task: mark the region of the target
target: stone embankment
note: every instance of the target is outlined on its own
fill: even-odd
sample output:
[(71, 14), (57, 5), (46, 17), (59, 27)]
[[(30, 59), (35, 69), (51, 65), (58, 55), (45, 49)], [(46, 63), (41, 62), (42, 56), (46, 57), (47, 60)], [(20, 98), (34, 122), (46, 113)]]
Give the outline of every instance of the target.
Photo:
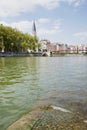
[(20, 119), (21, 120), (16, 121), (13, 125), (9, 126), (7, 130), (87, 130), (87, 120), (82, 117), (83, 116), (79, 114), (81, 113), (76, 112), (72, 112), (64, 108), (59, 107), (50, 105), (46, 106), (36, 108), (30, 112), (25, 116)]
[(42, 56), (42, 53), (38, 52), (25, 53), (13, 53), (10, 52), (6, 53), (0, 53), (0, 57), (17, 57), (30, 56)]

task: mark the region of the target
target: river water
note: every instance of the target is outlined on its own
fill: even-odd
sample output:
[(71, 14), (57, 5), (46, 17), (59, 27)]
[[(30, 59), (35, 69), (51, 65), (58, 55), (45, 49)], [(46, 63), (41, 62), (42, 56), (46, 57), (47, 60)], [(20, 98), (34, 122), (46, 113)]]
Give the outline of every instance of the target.
[(50, 104), (66, 108), (72, 111), (77, 111), (83, 114), (84, 118), (87, 119), (87, 57), (85, 56), (67, 56), (63, 57), (26, 57), (4, 58), (0, 58), (0, 130), (4, 130), (10, 125), (31, 110), (39, 101), (42, 106), (44, 104)]

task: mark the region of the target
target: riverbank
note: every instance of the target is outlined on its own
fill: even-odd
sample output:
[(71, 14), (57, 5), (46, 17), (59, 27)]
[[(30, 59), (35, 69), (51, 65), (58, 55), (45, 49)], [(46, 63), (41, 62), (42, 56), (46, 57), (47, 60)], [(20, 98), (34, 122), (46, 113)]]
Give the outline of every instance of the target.
[(81, 114), (77, 112), (72, 112), (68, 110), (67, 110), (64, 108), (59, 107), (50, 105), (46, 106), (41, 106), (34, 109), (25, 116), (21, 118), (21, 119), (17, 121), (6, 129), (9, 130), (87, 130), (87, 120), (83, 118)]
[(6, 53), (4, 52), (0, 52), (0, 57), (30, 57), (35, 56), (33, 57), (37, 56), (35, 57), (43, 56), (47, 56), (45, 57), (49, 56), (53, 57), (57, 57), (60, 56), (58, 57), (63, 56), (87, 56), (87, 54), (70, 54), (60, 53), (62, 54), (58, 53), (60, 54), (53, 53), (51, 54), (47, 54), (43, 52), (44, 53), (40, 52), (36, 52), (26, 53), (14, 53), (10, 52)]
[(37, 56), (42, 56), (42, 53), (41, 52), (37, 52), (25, 53), (14, 53), (8, 52), (10, 53), (0, 53), (0, 57), (24, 57)]

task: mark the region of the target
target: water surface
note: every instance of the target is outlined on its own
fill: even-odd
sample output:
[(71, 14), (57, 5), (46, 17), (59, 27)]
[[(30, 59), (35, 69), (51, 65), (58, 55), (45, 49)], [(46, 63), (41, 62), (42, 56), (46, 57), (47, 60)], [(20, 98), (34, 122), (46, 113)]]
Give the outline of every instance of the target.
[(87, 66), (87, 57), (83, 56), (76, 56), (72, 57), (26, 57), (4, 58), (0, 58), (0, 130), (4, 130), (11, 124), (28, 112), (40, 101), (41, 105), (46, 104), (50, 104), (54, 105), (61, 106), (68, 109), (73, 111), (74, 110), (81, 112), (84, 116), (84, 118), (87, 118)]

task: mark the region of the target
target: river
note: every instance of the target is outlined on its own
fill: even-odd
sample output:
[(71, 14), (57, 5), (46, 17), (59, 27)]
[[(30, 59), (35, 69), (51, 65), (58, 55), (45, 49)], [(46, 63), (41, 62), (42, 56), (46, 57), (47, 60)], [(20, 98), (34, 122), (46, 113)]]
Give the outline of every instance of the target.
[(20, 118), (32, 109), (40, 101), (41, 105), (46, 104), (50, 104), (60, 106), (66, 108), (73, 111), (74, 110), (82, 113), (85, 119), (86, 117), (87, 119), (87, 57), (85, 56), (66, 56), (62, 57), (8, 57), (4, 58), (4, 57), (0, 58), (0, 130), (6, 130), (7, 127)]

